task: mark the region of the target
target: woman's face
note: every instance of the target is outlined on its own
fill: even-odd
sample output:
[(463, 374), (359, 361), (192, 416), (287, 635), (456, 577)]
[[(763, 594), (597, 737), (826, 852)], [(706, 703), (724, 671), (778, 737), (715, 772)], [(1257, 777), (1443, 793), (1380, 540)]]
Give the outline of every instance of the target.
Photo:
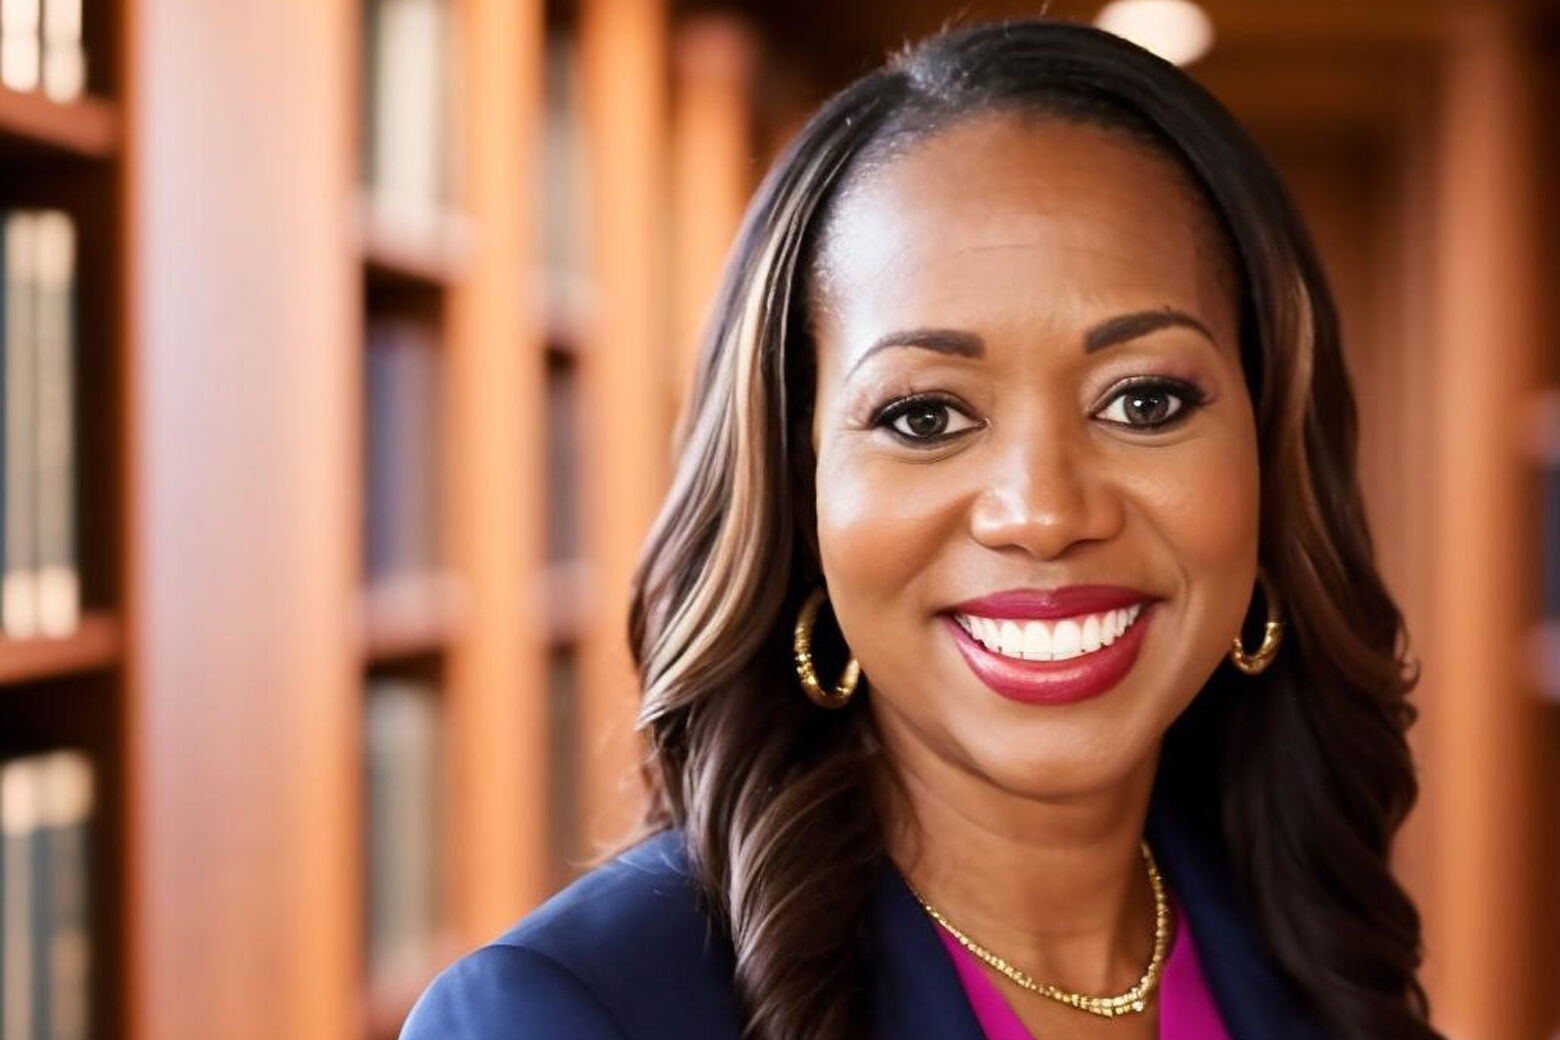
[(818, 369), (814, 423), (818, 541), (833, 612), (870, 685), (872, 708), (897, 766), (920, 776), (950, 766), (1011, 793), (1051, 799), (1100, 791), (1151, 768), (1162, 735), (1218, 665), (1240, 627), (1256, 579), (1259, 501), (1257, 440), (1240, 361), (1235, 275), (1190, 179), (1174, 162), (1117, 132), (1059, 121), (989, 114), (957, 122), (860, 176), (841, 198), (823, 240), (813, 292)]

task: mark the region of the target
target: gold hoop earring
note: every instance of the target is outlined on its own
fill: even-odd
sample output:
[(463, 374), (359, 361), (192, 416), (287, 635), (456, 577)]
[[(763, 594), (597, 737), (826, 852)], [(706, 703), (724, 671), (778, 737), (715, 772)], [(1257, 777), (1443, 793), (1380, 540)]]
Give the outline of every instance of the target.
[(1281, 642), (1284, 624), (1278, 604), (1265, 576), (1259, 572), (1259, 580), (1267, 606), (1268, 615), (1264, 628), (1262, 643), (1256, 651), (1248, 654), (1244, 649), (1239, 632), (1233, 640), (1229, 658), (1236, 668), (1248, 676), (1254, 676), (1266, 670), (1275, 658)]
[(810, 594), (802, 607), (795, 625), (793, 647), (797, 674), (804, 691), (813, 703), (827, 709), (842, 709), (852, 698), (860, 678), (860, 665), (853, 656), (849, 661), (837, 685), (831, 690), (824, 689), (819, 681), (811, 653), (811, 638), (818, 611), (827, 598), (825, 591), (821, 586)]

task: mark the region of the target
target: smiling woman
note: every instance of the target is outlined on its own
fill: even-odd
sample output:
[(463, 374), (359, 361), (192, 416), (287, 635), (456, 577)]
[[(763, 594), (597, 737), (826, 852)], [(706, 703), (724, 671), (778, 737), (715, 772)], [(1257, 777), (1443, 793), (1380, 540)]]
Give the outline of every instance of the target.
[(1415, 797), (1401, 616), (1376, 574), (1355, 476), (1355, 415), (1330, 297), (1305, 233), (1273, 171), (1228, 114), (1175, 68), (1128, 43), (1078, 25), (1025, 21), (953, 31), (910, 50), (829, 101), (779, 161), (751, 206), (704, 349), (681, 440), (681, 466), (641, 562), (631, 627), (652, 751), (647, 836), (437, 979), (409, 1019), (405, 1037), (844, 1038), (848, 1037), (1429, 1038), (1417, 914), (1388, 869), (1390, 840)]

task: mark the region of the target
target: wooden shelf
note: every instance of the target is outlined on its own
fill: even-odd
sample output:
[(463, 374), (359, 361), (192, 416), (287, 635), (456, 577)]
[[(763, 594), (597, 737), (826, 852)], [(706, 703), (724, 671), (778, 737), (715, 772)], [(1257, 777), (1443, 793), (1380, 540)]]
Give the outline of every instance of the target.
[(68, 636), (54, 638), (46, 637), (23, 640), (0, 639), (0, 685), (45, 679), (111, 668), (119, 662), (121, 654), (121, 632), (118, 620), (107, 613), (88, 613), (83, 616), (77, 630)]
[(377, 663), (443, 652), (461, 630), (465, 612), (465, 597), (457, 579), (448, 574), (436, 574), (372, 586), (364, 592), (361, 620), (363, 655), (368, 663)]
[(120, 117), (115, 105), (101, 99), (86, 97), (70, 102), (56, 102), (41, 94), (0, 88), (0, 156), (7, 157), (62, 154), (105, 160), (117, 153), (120, 136)]
[(427, 289), (442, 289), (459, 281), (470, 266), (473, 231), (469, 219), (458, 211), (450, 210), (422, 213), (395, 213), (365, 193), (358, 202), (358, 225), (361, 250), (367, 274), (371, 281)]
[(582, 561), (555, 561), (548, 564), (539, 581), (540, 616), (546, 619), (549, 645), (555, 649), (573, 646), (581, 640), (590, 618), (589, 594), (591, 575), (590, 566)]
[(561, 272), (552, 272), (544, 281), (542, 296), (545, 302), (544, 332), (546, 349), (549, 354), (561, 358), (578, 358), (589, 338), (589, 330), (597, 308), (598, 291), (594, 283), (585, 278)]

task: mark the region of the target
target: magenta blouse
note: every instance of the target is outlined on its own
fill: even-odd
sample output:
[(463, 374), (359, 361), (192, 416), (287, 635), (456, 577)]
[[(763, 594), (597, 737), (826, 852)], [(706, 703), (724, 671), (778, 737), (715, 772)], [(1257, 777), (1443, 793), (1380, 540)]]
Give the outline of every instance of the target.
[[(1194, 944), (1187, 929), (1183, 927), (1180, 909), (1172, 894), (1169, 898), (1176, 927), (1161, 975), (1158, 990), (1159, 1040), (1229, 1040), (1202, 972)], [(937, 932), (953, 960), (964, 989), (987, 1040), (1034, 1040), (1006, 1000), (983, 970), (981, 962), (944, 929), (937, 926)]]

